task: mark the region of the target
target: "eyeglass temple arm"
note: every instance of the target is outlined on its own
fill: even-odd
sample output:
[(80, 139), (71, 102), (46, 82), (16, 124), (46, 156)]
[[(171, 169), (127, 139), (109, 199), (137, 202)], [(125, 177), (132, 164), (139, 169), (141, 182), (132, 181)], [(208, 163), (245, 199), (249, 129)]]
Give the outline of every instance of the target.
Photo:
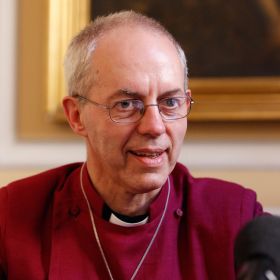
[(83, 96), (78, 94), (74, 94), (73, 96), (72, 94), (72, 97), (81, 99), (86, 101), (92, 104), (106, 109), (110, 109), (111, 108), (103, 104), (100, 104), (87, 98)]

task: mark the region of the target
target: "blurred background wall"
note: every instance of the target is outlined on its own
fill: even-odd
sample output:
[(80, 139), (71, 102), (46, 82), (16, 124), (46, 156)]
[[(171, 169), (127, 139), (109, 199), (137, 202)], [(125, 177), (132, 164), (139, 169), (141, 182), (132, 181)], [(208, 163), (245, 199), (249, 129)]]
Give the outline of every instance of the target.
[[(29, 70), (37, 63), (45, 63), (45, 59), (40, 53), (36, 52), (38, 43), (45, 44), (33, 33), (23, 33), (20, 19), (21, 9), (28, 7), (28, 3), (33, 1), (0, 0), (0, 97), (0, 118), (1, 122), (0, 139), (0, 187), (13, 180), (34, 174), (43, 170), (74, 161), (85, 161), (85, 152), (82, 141), (71, 136), (69, 130), (65, 124), (55, 124), (56, 133), (50, 138), (43, 134), (48, 128), (50, 120), (45, 116), (41, 125), (42, 136), (32, 136), (33, 126), (28, 127), (28, 137), (22, 132), (21, 120), (26, 117), (18, 111), (26, 110), (35, 112), (29, 117), (34, 120), (41, 118), (36, 111), (45, 101), (37, 81), (48, 74), (37, 69)], [(188, 133), (181, 154), (180, 161), (187, 165), (191, 172), (196, 176), (216, 177), (236, 182), (253, 189), (257, 192), (259, 199), (268, 210), (280, 214), (280, 136), (279, 121), (231, 122), (205, 122), (201, 123), (190, 120)], [(28, 80), (28, 86), (38, 86), (34, 92), (23, 90), (26, 86), (25, 76), (29, 71), (32, 78)], [(43, 6), (39, 13), (32, 11), (38, 17), (43, 17), (48, 13), (47, 6)], [(21, 48), (28, 48), (31, 55), (23, 57)], [(35, 92), (40, 98), (27, 97)], [(31, 38), (32, 43), (26, 46), (24, 42)], [(58, 131), (67, 131), (61, 136)]]

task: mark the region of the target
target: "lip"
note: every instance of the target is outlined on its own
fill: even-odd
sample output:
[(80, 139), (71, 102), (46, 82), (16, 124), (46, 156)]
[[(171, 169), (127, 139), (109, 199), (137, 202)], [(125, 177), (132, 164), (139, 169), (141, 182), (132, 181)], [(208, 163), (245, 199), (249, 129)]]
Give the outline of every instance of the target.
[(142, 149), (137, 149), (129, 150), (129, 155), (139, 163), (143, 166), (148, 167), (161, 167), (164, 162), (164, 160), (166, 156), (167, 149), (157, 148), (140, 148)]

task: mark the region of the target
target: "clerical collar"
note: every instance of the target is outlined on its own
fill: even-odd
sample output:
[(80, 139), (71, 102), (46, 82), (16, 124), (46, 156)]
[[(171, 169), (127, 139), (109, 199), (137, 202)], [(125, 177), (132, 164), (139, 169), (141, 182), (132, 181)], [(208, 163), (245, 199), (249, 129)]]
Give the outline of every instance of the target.
[(148, 222), (148, 215), (144, 215), (134, 216), (132, 217), (123, 215), (116, 212), (115, 212), (109, 208), (109, 206), (105, 204), (103, 208), (103, 218), (111, 223), (122, 226), (127, 227), (133, 227), (145, 224)]

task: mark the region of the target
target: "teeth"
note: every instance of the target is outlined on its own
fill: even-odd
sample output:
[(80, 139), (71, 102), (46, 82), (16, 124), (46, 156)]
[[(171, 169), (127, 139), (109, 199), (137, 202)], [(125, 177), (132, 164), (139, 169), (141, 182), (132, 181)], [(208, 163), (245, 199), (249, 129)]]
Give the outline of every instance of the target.
[(143, 157), (148, 157), (155, 158), (159, 156), (160, 156), (161, 153), (148, 153), (134, 152), (135, 155)]

